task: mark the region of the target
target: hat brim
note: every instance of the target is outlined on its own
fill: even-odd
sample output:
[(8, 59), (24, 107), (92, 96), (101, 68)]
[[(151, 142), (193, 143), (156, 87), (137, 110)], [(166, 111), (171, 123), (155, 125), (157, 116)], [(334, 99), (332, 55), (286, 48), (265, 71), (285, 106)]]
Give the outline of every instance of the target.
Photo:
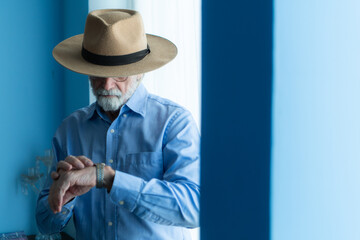
[(53, 50), (53, 56), (57, 62), (66, 68), (75, 72), (91, 76), (106, 77), (111, 77), (130, 76), (148, 72), (161, 67), (174, 59), (177, 54), (177, 47), (170, 41), (164, 38), (158, 36), (147, 34), (147, 42), (151, 52), (141, 60), (137, 62), (125, 65), (113, 66), (107, 66), (97, 65), (89, 62), (84, 59), (81, 54), (83, 38), (83, 34), (80, 34), (67, 39), (59, 43)]

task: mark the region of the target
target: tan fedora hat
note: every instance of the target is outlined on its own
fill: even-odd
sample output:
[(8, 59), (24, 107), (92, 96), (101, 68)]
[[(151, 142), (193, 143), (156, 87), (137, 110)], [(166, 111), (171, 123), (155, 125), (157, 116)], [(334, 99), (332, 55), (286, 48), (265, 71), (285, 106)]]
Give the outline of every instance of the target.
[(86, 21), (84, 34), (77, 35), (67, 39), (58, 44), (53, 50), (53, 57), (63, 66), (75, 72), (91, 76), (108, 77), (129, 76), (148, 72), (156, 69), (164, 65), (174, 59), (177, 54), (177, 47), (170, 41), (161, 37), (145, 33), (141, 16), (138, 12), (131, 10), (117, 9), (94, 10), (88, 14)]

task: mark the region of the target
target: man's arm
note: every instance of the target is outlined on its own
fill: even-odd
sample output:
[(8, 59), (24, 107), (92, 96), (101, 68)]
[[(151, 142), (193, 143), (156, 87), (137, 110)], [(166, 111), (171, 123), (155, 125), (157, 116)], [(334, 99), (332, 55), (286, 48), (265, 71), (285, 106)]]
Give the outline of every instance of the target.
[(163, 179), (153, 179), (146, 181), (143, 179), (120, 171), (116, 171), (112, 187), (110, 193), (110, 197), (114, 204), (127, 209), (135, 214), (139, 217), (160, 224), (188, 227), (199, 227), (199, 208), (200, 188), (199, 184), (200, 166), (200, 137), (196, 125), (189, 112), (183, 112), (175, 117), (169, 124), (166, 130), (163, 142), (163, 150), (164, 172)]
[(88, 192), (91, 188), (95, 187), (96, 183), (96, 170), (94, 166), (88, 167), (78, 170), (73, 170), (65, 172), (60, 173), (60, 177), (55, 181), (53, 183), (51, 187), (48, 199), (50, 207), (55, 214), (61, 212), (62, 206), (71, 200), (78, 196), (80, 196)]
[[(50, 191), (50, 188), (54, 180), (49, 176), (48, 176), (46, 180), (45, 184), (37, 199), (36, 214), (36, 218), (37, 226), (40, 232), (44, 234), (50, 234), (60, 232), (66, 225), (70, 219), (72, 215), (72, 210), (75, 204), (76, 199), (70, 202), (63, 207), (61, 212), (54, 214), (50, 207), (48, 200), (48, 196)], [(57, 166), (59, 159), (65, 159), (66, 157), (61, 150), (55, 138), (53, 140), (53, 144), (54, 158), (53, 165), (51, 169), (54, 172), (56, 172)]]
[[(92, 188), (96, 186), (96, 170), (95, 166), (85, 167), (83, 165), (82, 169), (75, 169), (66, 171), (62, 170), (59, 175), (57, 173), (57, 179), (53, 183), (50, 189), (48, 200), (50, 208), (55, 214), (61, 212), (62, 207), (67, 203), (76, 197), (82, 195), (86, 193)], [(104, 186), (110, 191), (115, 174), (115, 172), (110, 166), (106, 166), (104, 170)], [(54, 171), (52, 175), (56, 175)]]
[[(121, 207), (126, 208), (141, 218), (160, 224), (188, 227), (199, 227), (199, 199), (200, 195), (199, 178), (199, 163), (200, 165), (199, 153), (200, 137), (196, 125), (188, 111), (176, 116), (167, 128), (164, 138), (163, 150), (164, 172), (163, 179), (152, 179), (146, 182), (144, 179), (119, 171), (114, 171), (109, 165), (105, 169), (105, 183), (113, 203)], [(96, 181), (96, 176), (93, 171), (87, 171), (87, 177), (83, 176), (84, 171), (80, 170), (78, 174), (70, 174), (56, 185), (56, 190), (52, 191), (56, 196), (54, 199), (53, 211), (58, 211), (66, 200), (65, 193), (73, 187), (87, 187), (91, 186), (90, 182)], [(81, 178), (87, 178), (88, 182), (82, 180), (78, 181)]]
[[(75, 156), (70, 156), (66, 157), (61, 150), (55, 138), (54, 138), (53, 142), (54, 158), (51, 177), (47, 178), (45, 185), (39, 195), (38, 198), (36, 210), (36, 219), (38, 228), (41, 233), (48, 234), (59, 232), (64, 228), (70, 219), (77, 199), (73, 199), (63, 206), (60, 212), (54, 213), (49, 204), (48, 198), (50, 191), (50, 187), (52, 186), (53, 182), (57, 180), (60, 176), (58, 172), (85, 168), (93, 165), (92, 161), (83, 156), (73, 157)], [(58, 159), (64, 159), (64, 161), (58, 161)]]

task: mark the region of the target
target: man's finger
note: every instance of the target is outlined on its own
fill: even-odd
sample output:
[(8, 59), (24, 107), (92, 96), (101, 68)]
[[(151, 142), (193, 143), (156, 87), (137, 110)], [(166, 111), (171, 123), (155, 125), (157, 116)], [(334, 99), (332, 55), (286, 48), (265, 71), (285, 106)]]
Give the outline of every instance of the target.
[(59, 198), (57, 204), (58, 202), (58, 212), (60, 212), (62, 208), (62, 207), (65, 203), (64, 201), (64, 197), (66, 193), (70, 187), (71, 186), (70, 181), (69, 175), (67, 174), (65, 174), (61, 176), (61, 180), (58, 184), (58, 190)]
[(63, 205), (63, 198), (70, 185), (69, 179), (67, 174), (66, 173), (63, 175), (61, 175), (59, 179), (55, 182), (53, 184), (51, 187), (49, 198), (49, 200), (50, 206), (54, 213), (56, 213), (60, 212)]
[(49, 205), (54, 214), (56, 214), (58, 211), (58, 201), (59, 197), (58, 188), (57, 182), (54, 182), (51, 187), (48, 199)]
[(82, 161), (83, 164), (87, 167), (93, 166), (94, 165), (93, 161), (92, 161), (88, 158), (84, 156), (78, 156), (77, 158), (81, 161)]
[(68, 164), (72, 165), (73, 168), (78, 169), (83, 169), (85, 166), (82, 161), (77, 158), (78, 157), (73, 156), (69, 155), (71, 156), (66, 157), (65, 162), (70, 163)]
[(58, 172), (53, 171), (51, 174), (51, 178), (54, 180), (57, 180), (59, 177), (60, 176)]
[(59, 161), (57, 165), (57, 172), (59, 172), (59, 170), (68, 171), (72, 170), (73, 168), (73, 166), (67, 162), (63, 161)]
[(64, 205), (68, 203), (68, 202), (74, 198), (74, 195), (68, 192), (66, 192), (63, 198), (63, 203)]

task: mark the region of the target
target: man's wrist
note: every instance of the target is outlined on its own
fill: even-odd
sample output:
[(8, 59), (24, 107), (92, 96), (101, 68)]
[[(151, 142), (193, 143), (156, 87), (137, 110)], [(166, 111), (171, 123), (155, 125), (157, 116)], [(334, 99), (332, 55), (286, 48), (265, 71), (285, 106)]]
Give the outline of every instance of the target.
[(106, 165), (104, 168), (104, 186), (107, 190), (109, 193), (112, 187), (115, 175), (115, 170), (111, 168), (112, 167)]
[(96, 164), (96, 188), (103, 188), (104, 186), (104, 170), (105, 164), (103, 163), (98, 163), (100, 164)]

